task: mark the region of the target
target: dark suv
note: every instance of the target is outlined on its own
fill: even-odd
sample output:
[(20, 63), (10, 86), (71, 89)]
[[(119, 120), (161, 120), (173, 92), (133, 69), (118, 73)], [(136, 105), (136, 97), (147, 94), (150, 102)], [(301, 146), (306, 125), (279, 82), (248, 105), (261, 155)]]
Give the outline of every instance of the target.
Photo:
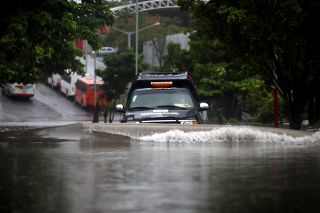
[(200, 103), (196, 91), (196, 86), (190, 73), (186, 72), (176, 73), (149, 73), (143, 72), (138, 75), (131, 85), (128, 94), (126, 106), (120, 104), (116, 106), (116, 111), (124, 113), (121, 122), (148, 123), (164, 123), (187, 124), (192, 124), (205, 123), (207, 119), (204, 112), (208, 109), (208, 103)]

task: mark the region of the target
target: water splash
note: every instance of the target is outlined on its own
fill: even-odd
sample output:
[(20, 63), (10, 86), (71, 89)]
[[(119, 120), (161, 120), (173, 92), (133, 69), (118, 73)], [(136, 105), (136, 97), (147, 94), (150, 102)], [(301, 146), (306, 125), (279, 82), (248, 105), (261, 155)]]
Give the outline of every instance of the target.
[(170, 130), (166, 132), (160, 133), (156, 133), (151, 135), (143, 136), (139, 137), (138, 140), (143, 141), (154, 142), (158, 142), (193, 143), (201, 143), (224, 142), (253, 142), (274, 143), (295, 144), (316, 143), (320, 143), (320, 130), (312, 135), (305, 136), (299, 137), (293, 137), (286, 134), (280, 134), (269, 132), (261, 131), (253, 128), (247, 127), (223, 127), (221, 128), (213, 129), (210, 131), (185, 132), (180, 130)]
[(158, 142), (162, 143), (166, 142), (183, 143), (202, 143), (225, 142), (251, 142), (287, 144), (320, 144), (320, 131), (316, 132), (313, 134), (305, 134), (297, 131), (281, 129), (264, 128), (245, 126), (217, 126), (213, 127), (207, 126), (189, 126), (179, 125), (175, 126), (159, 125), (151, 125), (107, 124), (83, 124), (86, 132), (101, 132), (125, 136), (135, 140), (149, 142)]

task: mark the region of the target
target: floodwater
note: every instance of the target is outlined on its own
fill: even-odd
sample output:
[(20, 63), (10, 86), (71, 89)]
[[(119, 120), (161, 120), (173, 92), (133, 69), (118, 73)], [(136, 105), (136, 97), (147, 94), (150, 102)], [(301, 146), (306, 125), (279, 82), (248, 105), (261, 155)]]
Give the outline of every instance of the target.
[[(297, 141), (289, 137), (281, 142), (274, 140), (260, 138), (261, 141), (252, 140), (252, 136), (247, 139), (235, 140), (236, 135), (230, 134), (238, 129), (230, 127), (221, 141), (222, 134), (213, 138), (211, 133), (200, 133), (166, 132), (141, 138), (83, 131), (79, 125), (63, 127), (0, 133), (0, 212), (19, 212), (28, 213), (45, 212), (76, 213), (135, 212), (143, 213), (158, 212), (196, 213), (201, 212), (318, 212), (320, 207), (320, 147), (319, 134), (311, 135)], [(208, 137), (207, 141), (202, 141), (198, 138)]]

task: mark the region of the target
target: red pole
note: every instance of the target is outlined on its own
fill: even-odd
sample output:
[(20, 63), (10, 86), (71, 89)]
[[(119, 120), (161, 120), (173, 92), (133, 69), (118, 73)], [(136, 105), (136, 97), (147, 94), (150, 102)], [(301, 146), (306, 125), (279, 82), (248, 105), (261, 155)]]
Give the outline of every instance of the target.
[(277, 92), (277, 88), (275, 87), (273, 88), (274, 104), (274, 127), (277, 128), (278, 128), (278, 119), (279, 121), (278, 112), (278, 101)]

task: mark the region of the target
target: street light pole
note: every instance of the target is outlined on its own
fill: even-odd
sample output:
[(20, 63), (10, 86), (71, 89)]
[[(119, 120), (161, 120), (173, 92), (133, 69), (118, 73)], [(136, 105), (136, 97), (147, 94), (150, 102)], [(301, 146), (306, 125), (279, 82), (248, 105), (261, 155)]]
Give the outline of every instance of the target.
[(94, 59), (94, 106), (96, 106), (96, 69), (95, 71), (96, 67), (96, 55), (95, 51), (93, 51)]
[(132, 48), (131, 47), (131, 34), (128, 34), (128, 49)]
[(94, 98), (93, 119), (93, 123), (98, 123), (99, 121), (99, 117), (97, 108), (97, 104), (96, 89), (96, 53), (95, 51), (91, 52), (93, 53), (94, 59), (94, 71), (93, 69), (94, 77)]
[(131, 48), (131, 35), (135, 33), (136, 32), (129, 32), (125, 31), (113, 26), (112, 29), (114, 29), (127, 35), (128, 37), (128, 49)]
[(136, 9), (135, 7), (136, 11), (136, 44), (135, 59), (135, 75), (139, 74), (138, 73), (138, 31), (139, 25), (138, 27), (139, 22), (138, 17), (139, 19), (138, 8), (138, 0), (136, 0)]
[[(118, 28), (114, 26), (111, 28), (117, 31), (121, 32), (127, 35), (128, 37), (128, 49), (131, 48), (131, 35), (136, 33), (135, 31), (131, 32), (125, 31)], [(138, 29), (138, 32), (140, 32), (140, 31), (148, 29), (152, 27), (160, 25), (160, 22), (157, 22), (149, 26), (144, 27), (140, 29)]]
[(86, 73), (88, 73), (88, 42), (89, 41), (85, 40), (85, 66), (86, 70), (85, 68)]

